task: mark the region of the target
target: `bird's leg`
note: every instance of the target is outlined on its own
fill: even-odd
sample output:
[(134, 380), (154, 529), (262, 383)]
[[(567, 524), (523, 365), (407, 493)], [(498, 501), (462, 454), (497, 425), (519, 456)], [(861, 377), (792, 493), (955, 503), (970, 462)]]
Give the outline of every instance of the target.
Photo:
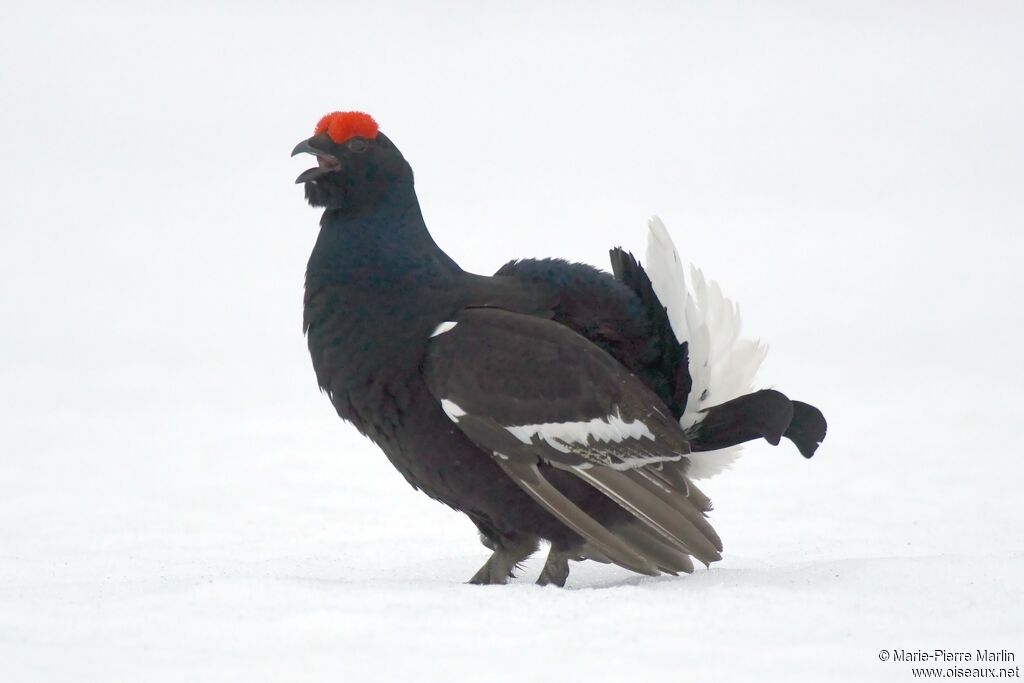
[(548, 585), (553, 585), (564, 588), (569, 572), (568, 560), (578, 561), (584, 559), (578, 550), (572, 550), (552, 545), (543, 569), (536, 583), (541, 586)]
[(479, 535), (482, 546), (483, 545), (488, 549), (493, 551), (497, 549), (496, 543), (489, 538), (483, 531), (480, 531)]
[(496, 544), (493, 554), (474, 576), (468, 582), (477, 585), (505, 584), (518, 564), (530, 556), (539, 547), (536, 538), (506, 538)]

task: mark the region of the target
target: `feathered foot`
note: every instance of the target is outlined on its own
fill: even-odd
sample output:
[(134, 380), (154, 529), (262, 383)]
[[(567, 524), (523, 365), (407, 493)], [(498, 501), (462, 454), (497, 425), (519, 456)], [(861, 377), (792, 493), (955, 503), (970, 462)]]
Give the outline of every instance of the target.
[(586, 559), (578, 550), (569, 550), (552, 546), (543, 569), (536, 583), (541, 586), (552, 585), (564, 588), (569, 572), (568, 560), (579, 561)]
[(503, 585), (507, 583), (508, 579), (514, 577), (513, 571), (519, 563), (528, 558), (539, 547), (536, 538), (523, 538), (521, 539), (504, 539), (497, 544), (492, 555), (469, 581), (470, 584), (483, 585)]

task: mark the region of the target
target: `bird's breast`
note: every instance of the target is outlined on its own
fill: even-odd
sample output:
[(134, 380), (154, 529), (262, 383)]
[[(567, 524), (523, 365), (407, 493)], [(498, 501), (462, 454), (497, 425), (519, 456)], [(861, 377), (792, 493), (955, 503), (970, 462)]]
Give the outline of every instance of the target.
[(386, 430), (407, 411), (414, 384), (422, 382), (420, 370), (430, 332), (444, 315), (432, 313), (410, 297), (410, 292), (399, 288), (373, 289), (330, 286), (307, 293), (304, 316), (307, 341), (318, 383), (330, 397), (340, 415), (368, 434), (378, 428)]

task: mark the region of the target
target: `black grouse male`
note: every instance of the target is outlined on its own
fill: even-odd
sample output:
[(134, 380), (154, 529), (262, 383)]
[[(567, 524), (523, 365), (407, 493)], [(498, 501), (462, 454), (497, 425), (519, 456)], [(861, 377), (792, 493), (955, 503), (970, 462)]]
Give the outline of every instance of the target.
[(570, 560), (594, 559), (649, 575), (693, 571), (691, 556), (706, 564), (721, 558), (722, 542), (705, 517), (712, 504), (692, 482), (728, 464), (741, 442), (763, 437), (774, 445), (787, 436), (808, 459), (825, 436), (825, 421), (819, 410), (772, 390), (752, 391), (750, 384), (764, 353), (763, 346), (739, 337), (739, 318), (733, 304), (695, 270), (688, 281), (661, 221), (652, 220), (646, 272), (628, 252), (612, 249), (613, 276), (586, 265), (551, 259), (511, 261), (490, 278), (465, 272), (435, 244), (423, 221), (409, 164), (368, 114), (339, 111), (325, 116), (292, 154), (312, 153), (319, 164), (298, 176), (310, 205), (325, 208), (306, 273), (304, 327), (317, 379), (339, 414), (375, 442), (413, 487), (469, 516), (492, 555), (470, 581), (503, 584), (544, 539), (552, 545), (538, 583), (564, 585)]

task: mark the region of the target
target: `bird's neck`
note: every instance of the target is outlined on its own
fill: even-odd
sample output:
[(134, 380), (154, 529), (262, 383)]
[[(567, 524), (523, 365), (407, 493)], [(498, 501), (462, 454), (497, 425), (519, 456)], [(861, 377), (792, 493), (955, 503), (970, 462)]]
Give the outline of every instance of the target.
[(306, 278), (307, 289), (330, 284), (369, 286), (427, 276), (449, 277), (463, 271), (439, 248), (427, 230), (414, 189), (411, 182), (397, 184), (373, 203), (346, 209), (329, 209), (324, 212), (319, 235), (308, 264)]

